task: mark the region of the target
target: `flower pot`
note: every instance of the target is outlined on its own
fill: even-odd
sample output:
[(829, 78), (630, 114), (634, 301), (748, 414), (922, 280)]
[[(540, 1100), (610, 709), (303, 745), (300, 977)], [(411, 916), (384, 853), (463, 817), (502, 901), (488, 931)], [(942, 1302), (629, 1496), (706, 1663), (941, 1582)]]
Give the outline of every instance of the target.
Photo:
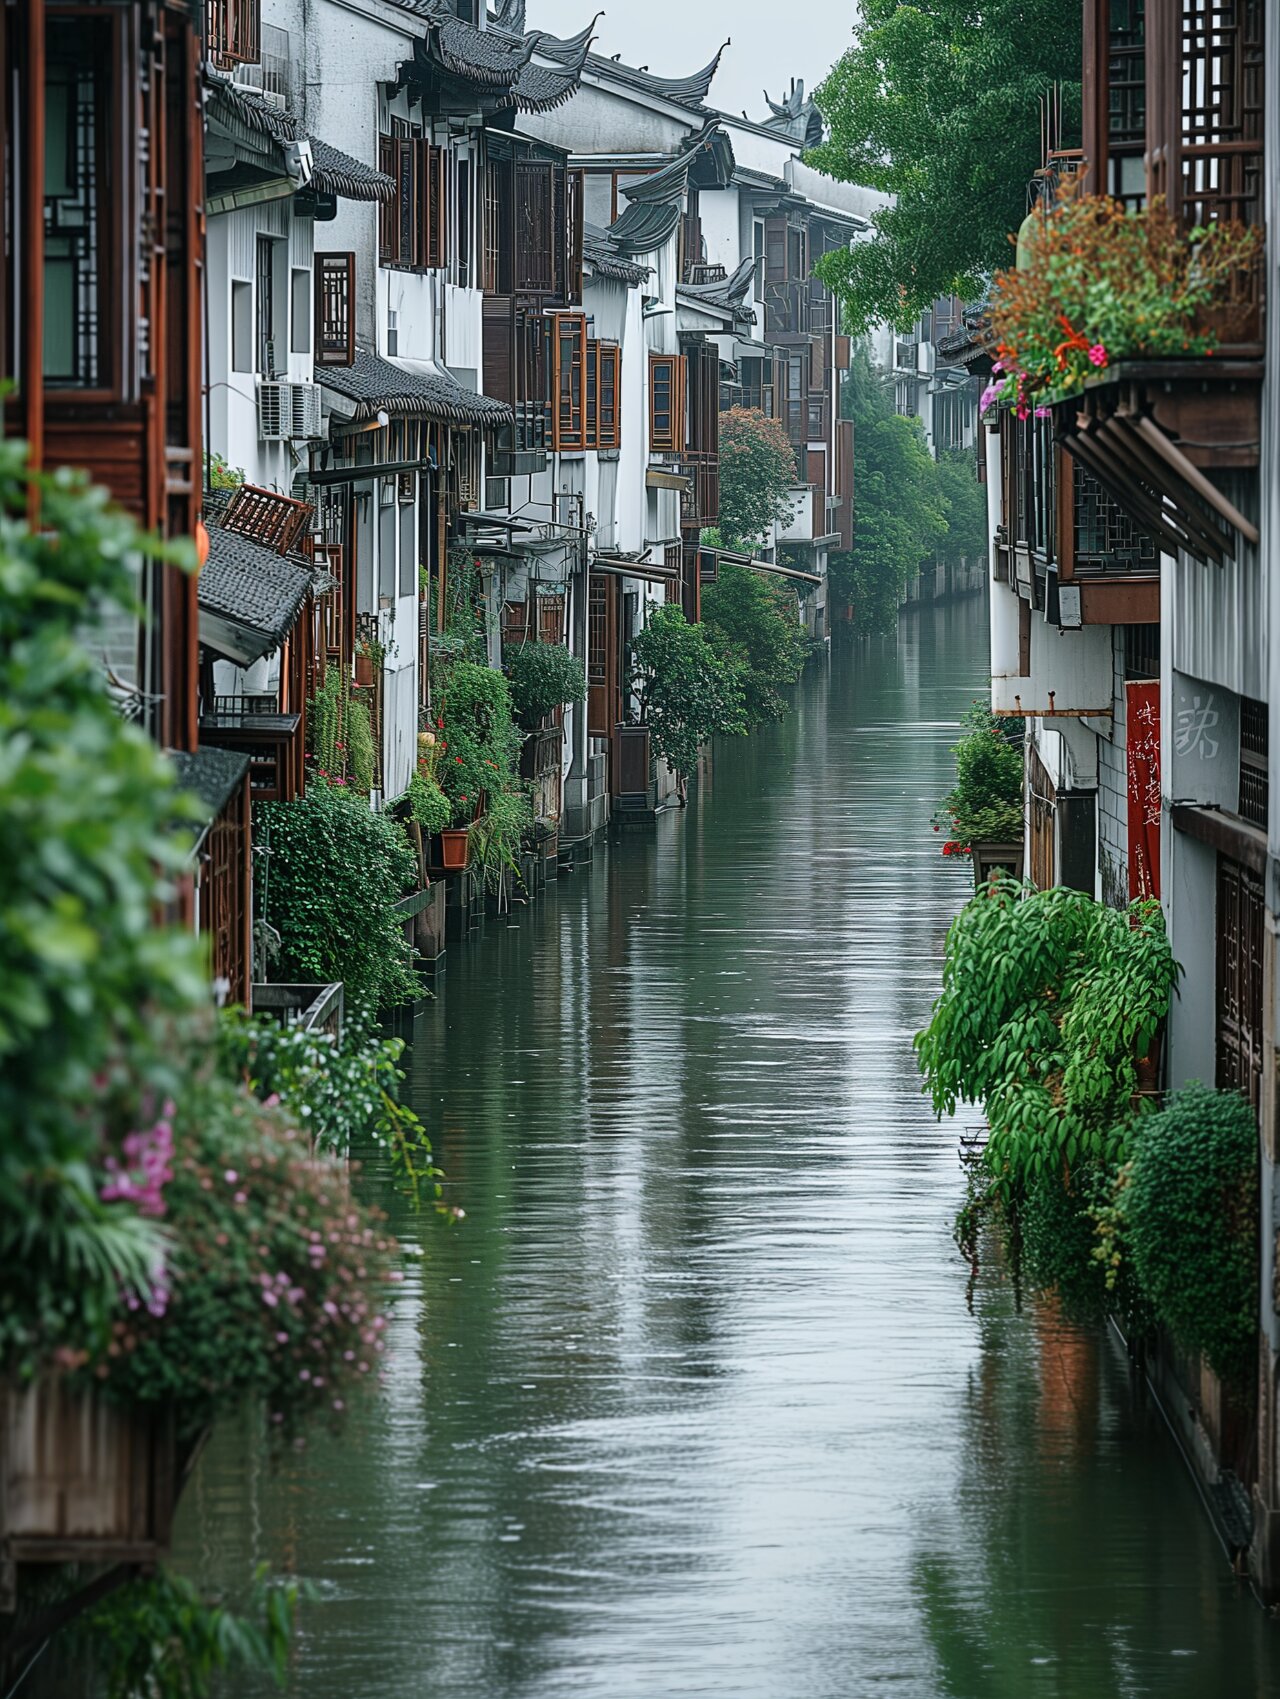
[(358, 652), (355, 657), (355, 683), (361, 687), (371, 687), (374, 682), (374, 660), (371, 654)]
[(441, 850), (441, 864), (446, 871), (462, 871), (468, 867), (470, 850), (469, 828), (448, 828), (440, 834)]

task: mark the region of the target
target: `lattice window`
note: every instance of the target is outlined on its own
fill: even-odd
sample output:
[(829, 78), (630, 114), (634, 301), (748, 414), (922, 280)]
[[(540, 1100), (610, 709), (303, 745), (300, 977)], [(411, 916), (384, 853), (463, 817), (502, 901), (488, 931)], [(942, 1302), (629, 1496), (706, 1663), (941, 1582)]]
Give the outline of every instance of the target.
[(592, 574), (589, 582), (587, 649), (586, 672), (589, 685), (602, 686), (608, 682), (609, 623), (609, 581), (603, 574)]
[(1143, 164), (1147, 110), (1145, 0), (1111, 0), (1109, 17), (1108, 140), (1109, 175), (1108, 192), (1132, 206), (1140, 205), (1145, 199), (1145, 172)]
[(316, 343), (315, 364), (319, 366), (350, 366), (355, 359), (355, 254), (349, 253), (317, 253), (314, 257)]
[(553, 417), (553, 447), (559, 450), (582, 449), (586, 444), (587, 390), (587, 354), (586, 317), (581, 314), (558, 314), (549, 320), (551, 347), (551, 378), (555, 398)]
[(621, 350), (617, 344), (601, 343), (599, 347), (599, 398), (598, 447), (603, 450), (619, 449), (621, 433)]
[(1158, 183), (1158, 189), (1176, 190), (1182, 218), (1190, 225), (1237, 217), (1247, 223), (1260, 222), (1265, 88), (1263, 81), (1263, 0), (1164, 0), (1164, 8), (1176, 7), (1175, 30), (1181, 40), (1175, 79), (1170, 91), (1181, 118), (1178, 142), (1181, 170), (1179, 183)]
[(112, 352), (102, 327), (110, 323), (113, 311), (113, 221), (108, 164), (113, 152), (111, 79), (115, 33), (111, 18), (50, 18), (47, 31), (44, 310), (43, 371), (50, 388), (100, 389), (111, 383)]
[(1241, 817), (1264, 830), (1269, 826), (1269, 712), (1267, 703), (1247, 698), (1241, 698), (1239, 809)]
[(684, 357), (678, 356), (651, 354), (649, 375), (650, 399), (650, 447), (655, 452), (680, 453), (685, 443), (685, 407), (686, 371)]
[(309, 529), (313, 509), (308, 503), (285, 497), (272, 490), (242, 484), (232, 495), (222, 519), (223, 528), (245, 536), (280, 555), (293, 550)]
[(206, 0), (206, 51), (216, 63), (224, 66), (259, 61), (261, 50), (260, 0)]
[(409, 132), (403, 120), (393, 119), (396, 132), (379, 137), (379, 167), (396, 182), (395, 197), (379, 206), (379, 258), (383, 264), (413, 270), (437, 269), (447, 264), (446, 150), (434, 147), (420, 134)]
[(1132, 521), (1079, 461), (1073, 461), (1074, 481), (1075, 572), (1077, 576), (1121, 572), (1157, 572), (1158, 556), (1154, 540)]
[(539, 638), (543, 643), (559, 644), (564, 641), (565, 606), (563, 595), (547, 595), (539, 598), (537, 603)]
[(1262, 879), (1242, 865), (1220, 854), (1217, 884), (1217, 984), (1216, 1083), (1220, 1089), (1241, 1091), (1258, 1108), (1263, 1066), (1263, 963), (1264, 895)]
[(599, 445), (600, 346), (598, 341), (588, 338), (585, 348), (585, 398), (584, 421), (584, 446), (589, 449), (596, 449)]

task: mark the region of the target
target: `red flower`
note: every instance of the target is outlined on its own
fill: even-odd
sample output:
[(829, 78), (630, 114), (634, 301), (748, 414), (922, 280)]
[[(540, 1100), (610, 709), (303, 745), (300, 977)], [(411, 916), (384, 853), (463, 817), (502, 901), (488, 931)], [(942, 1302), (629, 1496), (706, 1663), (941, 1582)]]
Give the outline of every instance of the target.
[(461, 757), (455, 757), (456, 764), (463, 764)]

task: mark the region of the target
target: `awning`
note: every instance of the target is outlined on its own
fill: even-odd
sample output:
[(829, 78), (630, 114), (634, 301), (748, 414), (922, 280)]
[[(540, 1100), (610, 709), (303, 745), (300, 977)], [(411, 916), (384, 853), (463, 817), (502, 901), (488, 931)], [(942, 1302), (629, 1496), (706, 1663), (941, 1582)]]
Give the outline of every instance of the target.
[(813, 585), (820, 585), (823, 581), (821, 576), (740, 553), (724, 550), (710, 551), (703, 549), (701, 553), (715, 552), (719, 565), (732, 565)]
[(690, 487), (691, 481), (688, 477), (659, 468), (650, 467), (646, 471), (645, 481), (647, 488), (677, 491), (683, 493)]
[(597, 555), (590, 563), (589, 571), (612, 576), (637, 578), (650, 582), (668, 585), (678, 584), (681, 577), (680, 570), (657, 563), (628, 560), (622, 557)]

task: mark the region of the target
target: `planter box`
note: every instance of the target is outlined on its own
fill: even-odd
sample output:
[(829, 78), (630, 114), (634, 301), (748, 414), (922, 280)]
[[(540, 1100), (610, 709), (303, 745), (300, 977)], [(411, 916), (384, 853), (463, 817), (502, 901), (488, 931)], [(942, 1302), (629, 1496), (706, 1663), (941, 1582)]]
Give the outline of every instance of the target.
[(100, 1391), (71, 1386), (57, 1374), (44, 1377), (29, 1387), (0, 1386), (0, 1546), (8, 1562), (156, 1563), (167, 1552), (177, 1484), (177, 1460), (172, 1414), (162, 1409), (129, 1410), (109, 1401)]
[(446, 871), (456, 872), (465, 870), (469, 865), (470, 848), (468, 828), (450, 828), (440, 833), (441, 853), (441, 864)]
[(971, 847), (975, 886), (979, 891), (997, 871), (1011, 874), (1014, 878), (1021, 879), (1024, 865), (1024, 844), (1020, 841), (1011, 843), (975, 842)]

